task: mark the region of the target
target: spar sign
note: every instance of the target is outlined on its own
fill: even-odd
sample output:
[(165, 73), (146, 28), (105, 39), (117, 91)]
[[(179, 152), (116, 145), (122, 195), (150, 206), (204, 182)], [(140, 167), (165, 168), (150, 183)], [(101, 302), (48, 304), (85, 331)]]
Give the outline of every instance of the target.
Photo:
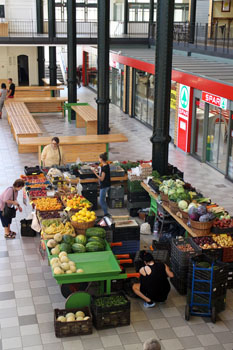
[(227, 110), (227, 99), (207, 92), (202, 91), (202, 99), (203, 101), (218, 107), (224, 110)]
[(185, 117), (185, 119), (188, 118), (189, 112), (190, 93), (190, 87), (185, 85), (180, 84), (179, 99), (179, 106), (178, 115), (181, 116)]

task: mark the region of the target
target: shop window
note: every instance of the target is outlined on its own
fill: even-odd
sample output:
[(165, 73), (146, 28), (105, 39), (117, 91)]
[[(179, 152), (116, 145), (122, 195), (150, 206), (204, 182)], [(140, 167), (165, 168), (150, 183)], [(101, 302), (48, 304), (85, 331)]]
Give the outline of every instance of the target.
[(90, 22), (96, 22), (97, 20), (97, 8), (88, 8), (87, 16), (89, 17), (86, 19)]
[(134, 9), (129, 9), (129, 21), (130, 21), (134, 22), (136, 19), (136, 10)]
[(143, 20), (145, 22), (149, 22), (149, 9), (144, 9)]
[(79, 21), (84, 21), (85, 19), (85, 17), (84, 8), (76, 8), (76, 20)]

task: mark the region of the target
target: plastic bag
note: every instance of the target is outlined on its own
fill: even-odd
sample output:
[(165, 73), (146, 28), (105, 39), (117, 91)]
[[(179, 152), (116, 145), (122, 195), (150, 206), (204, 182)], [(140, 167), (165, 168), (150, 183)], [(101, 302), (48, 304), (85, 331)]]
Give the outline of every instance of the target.
[(79, 182), (76, 187), (77, 188), (77, 192), (80, 196), (82, 193), (83, 187), (80, 182)]
[(151, 228), (149, 224), (147, 223), (143, 223), (142, 225), (141, 223), (140, 229), (140, 233), (142, 234), (146, 234), (150, 235), (151, 233)]
[(35, 212), (32, 212), (32, 221), (31, 228), (37, 232), (40, 232), (41, 231), (41, 227)]

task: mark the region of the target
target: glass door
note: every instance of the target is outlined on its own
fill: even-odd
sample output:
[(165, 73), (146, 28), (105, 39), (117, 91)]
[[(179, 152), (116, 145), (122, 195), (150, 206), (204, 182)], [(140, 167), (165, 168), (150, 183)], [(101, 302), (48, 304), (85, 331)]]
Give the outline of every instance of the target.
[(203, 150), (204, 130), (204, 124), (205, 106), (203, 102), (198, 98), (195, 98), (194, 111), (194, 123), (193, 128), (194, 126), (193, 141), (193, 147), (192, 152), (198, 159), (202, 160), (203, 156)]
[(228, 166), (227, 177), (231, 180), (233, 181), (233, 114), (231, 111), (231, 121), (230, 119), (231, 124), (230, 129), (229, 146), (229, 155)]
[(210, 105), (209, 106), (208, 121), (207, 128), (206, 151), (206, 161), (211, 165), (216, 168), (223, 173), (226, 173), (227, 157), (227, 151), (228, 131), (229, 115), (229, 111), (221, 110), (223, 109)]

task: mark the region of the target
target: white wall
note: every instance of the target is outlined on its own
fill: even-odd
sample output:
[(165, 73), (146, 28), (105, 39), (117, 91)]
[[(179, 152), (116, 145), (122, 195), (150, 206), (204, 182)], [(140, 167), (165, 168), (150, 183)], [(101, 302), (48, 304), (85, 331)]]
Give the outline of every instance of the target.
[(18, 76), (17, 55), (28, 55), (29, 73), (29, 85), (38, 85), (38, 74), (37, 51), (37, 47), (26, 46), (10, 47), (11, 46), (5, 47), (1, 46), (0, 55), (0, 79), (6, 79), (11, 77), (16, 85), (18, 85)]
[(197, 0), (196, 17), (196, 23), (200, 23), (203, 24), (208, 23), (209, 5), (209, 0)]
[(32, 20), (36, 21), (36, 1), (34, 0), (5, 0), (5, 16), (7, 20)]

